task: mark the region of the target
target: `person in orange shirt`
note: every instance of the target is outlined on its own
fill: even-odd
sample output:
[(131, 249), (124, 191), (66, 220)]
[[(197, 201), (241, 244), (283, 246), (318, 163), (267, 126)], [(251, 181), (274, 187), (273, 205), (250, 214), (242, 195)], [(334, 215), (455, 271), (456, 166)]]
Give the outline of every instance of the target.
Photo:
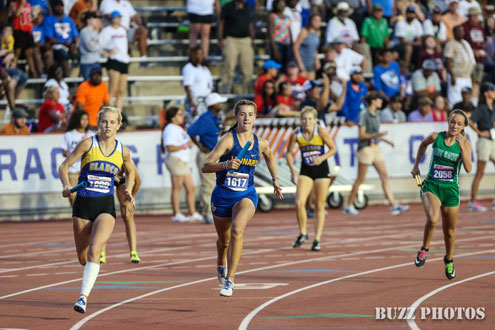
[(12, 116), (11, 122), (5, 125), (0, 132), (0, 134), (7, 135), (20, 135), (31, 134), (27, 126), (26, 127), (26, 122), (27, 114), (25, 110), (18, 108), (13, 111)]
[(69, 13), (69, 17), (73, 19), (76, 25), (79, 29), (82, 29), (84, 24), (83, 23), (81, 19), (83, 14), (87, 11), (97, 11), (97, 2), (99, 1), (93, 0), (78, 0), (78, 1), (74, 3)]
[(76, 90), (75, 109), (78, 110), (83, 110), (88, 113), (90, 125), (94, 127), (97, 126), (97, 114), (101, 107), (109, 105), (109, 96), (108, 87), (106, 83), (102, 81), (102, 73), (101, 68), (95, 67), (90, 72), (89, 79), (83, 82)]

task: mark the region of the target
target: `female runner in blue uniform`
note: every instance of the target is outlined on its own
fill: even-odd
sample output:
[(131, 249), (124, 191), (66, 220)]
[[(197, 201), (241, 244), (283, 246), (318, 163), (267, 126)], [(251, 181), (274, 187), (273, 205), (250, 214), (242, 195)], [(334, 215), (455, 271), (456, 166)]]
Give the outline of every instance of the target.
[[(278, 199), (283, 199), (277, 175), (276, 163), (267, 141), (256, 136), (252, 131), (257, 112), (256, 105), (250, 100), (239, 100), (234, 107), (234, 111), (236, 118), (236, 123), (219, 141), (211, 153), (202, 169), (204, 173), (216, 172), (217, 180), (211, 199), (211, 207), (215, 226), (218, 236), (217, 244), (218, 260), (217, 272), (219, 280), (223, 285), (219, 295), (228, 297), (232, 296), (234, 285), (234, 278), (237, 266), (239, 262), (243, 247), (243, 234), (248, 223), (254, 215), (258, 202), (258, 198), (254, 185), (254, 174), (255, 168), (260, 158), (260, 154), (263, 154), (271, 175), (275, 194)], [(236, 158), (244, 146), (249, 140), (252, 145), (240, 161)], [(231, 174), (227, 172), (231, 169), (236, 170)]]
[(60, 166), (58, 171), (63, 187), (63, 197), (69, 197), (71, 187), (68, 175), (68, 168), (81, 158), (81, 167), (79, 182), (88, 181), (88, 187), (78, 190), (73, 207), (73, 228), (77, 254), (79, 261), (84, 267), (80, 299), (74, 304), (74, 310), (85, 314), (88, 295), (93, 287), (99, 272), (100, 264), (100, 251), (111, 235), (114, 227), (116, 217), (114, 199), (114, 179), (123, 166), (127, 177), (125, 194), (132, 207), (134, 207), (134, 200), (131, 194), (135, 180), (135, 175), (129, 151), (122, 143), (114, 138), (122, 122), (122, 116), (120, 110), (114, 107), (103, 107), (98, 114), (98, 135), (82, 140)]

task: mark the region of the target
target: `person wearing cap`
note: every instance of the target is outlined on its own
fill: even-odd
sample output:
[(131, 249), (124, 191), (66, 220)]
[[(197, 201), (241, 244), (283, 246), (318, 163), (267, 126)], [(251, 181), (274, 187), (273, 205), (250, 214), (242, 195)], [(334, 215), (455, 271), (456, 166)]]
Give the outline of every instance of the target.
[(419, 99), (418, 104), (418, 109), (415, 110), (409, 113), (407, 120), (409, 122), (433, 122), (434, 120), (432, 113), (432, 107), (433, 103), (429, 97), (423, 97)]
[(394, 95), (390, 100), (388, 104), (380, 113), (380, 123), (397, 123), (406, 121), (406, 114), (402, 111), (403, 105), (400, 95)]
[(95, 67), (100, 68), (100, 61), (102, 49), (102, 45), (100, 42), (99, 33), (102, 28), (102, 23), (100, 18), (95, 11), (86, 11), (81, 18), (82, 23), (86, 26), (80, 31), (80, 37), (79, 50), (81, 54), (80, 65), (80, 70), (84, 80), (88, 80), (91, 69)]
[(423, 21), (423, 28), (425, 36), (433, 36), (439, 47), (443, 46), (447, 40), (447, 36), (446, 27), (442, 20), (442, 13), (441, 9), (436, 5), (432, 10), (431, 14), (431, 18), (429, 18)]
[[(478, 139), (476, 147), (477, 159), (477, 170), (472, 184), (470, 201), (468, 205), (468, 211), (484, 212), (487, 208), (483, 206), (477, 201), (477, 197), (479, 185), (483, 177), (487, 162), (490, 161), (495, 165), (495, 85), (490, 82), (485, 82), (481, 87), (481, 93), (478, 106), (472, 114), (470, 118), (469, 125), (478, 135)], [(492, 205), (492, 209), (495, 210), (495, 199)]]
[(383, 16), (383, 9), (381, 5), (377, 3), (378, 4), (373, 5), (372, 15), (364, 19), (363, 24), (361, 30), (361, 42), (369, 45), (372, 57), (373, 63), (377, 63), (377, 59), (376, 55), (379, 49), (389, 47), (389, 42), (390, 34), (388, 25), (387, 21)]
[(472, 89), (468, 87), (464, 87), (461, 91), (462, 98), (461, 102), (455, 104), (452, 109), (460, 109), (464, 111), (468, 116), (469, 118), (475, 109), (474, 105), (471, 101), (472, 93)]
[(346, 84), (345, 96), (345, 100), (343, 104), (342, 109), (338, 114), (340, 116), (344, 116), (348, 124), (351, 125), (357, 123), (359, 113), (361, 112), (363, 105), (363, 97), (368, 93), (368, 89), (363, 76), (361, 68), (357, 66), (354, 66), (351, 71), (350, 80)]
[(397, 22), (394, 29), (395, 38), (395, 44), (394, 49), (399, 52), (404, 72), (409, 72), (409, 67), (412, 58), (416, 59), (421, 46), (421, 38), (423, 35), (423, 29), (422, 25), (416, 17), (416, 7), (409, 6), (406, 10), (406, 18)]
[(357, 177), (353, 185), (343, 212), (345, 214), (355, 216), (359, 214), (353, 205), (358, 192), (359, 186), (364, 182), (369, 166), (372, 165), (379, 175), (382, 185), (383, 190), (390, 206), (390, 213), (393, 215), (398, 215), (409, 210), (409, 206), (399, 204), (394, 198), (387, 172), (385, 161), (382, 154), (379, 142), (384, 142), (394, 148), (394, 142), (384, 138), (388, 131), (380, 131), (380, 122), (378, 112), (382, 106), (383, 100), (376, 91), (372, 91), (366, 97), (366, 106), (364, 110), (360, 112), (357, 121), (359, 129), (359, 140), (357, 152), (358, 170)]
[(3, 127), (0, 131), (0, 135), (23, 135), (30, 134), (29, 128), (26, 125), (27, 113), (24, 109), (20, 108), (16, 108), (12, 113), (12, 117), (10, 122)]
[(440, 79), (436, 71), (436, 66), (434, 60), (424, 60), (422, 67), (414, 72), (411, 78), (411, 82), (413, 91), (415, 96), (420, 97), (428, 97), (432, 99), (439, 95), (441, 91)]
[(95, 127), (97, 126), (97, 115), (102, 106), (108, 106), (109, 104), (110, 98), (107, 84), (102, 81), (102, 69), (99, 67), (93, 67), (89, 74), (89, 79), (79, 85), (76, 91), (76, 96), (74, 106), (76, 110), (83, 110), (88, 113), (90, 126)]
[(370, 14), (372, 14), (373, 8), (375, 5), (379, 4), (382, 8), (384, 17), (388, 20), (392, 17), (394, 16), (395, 10), (395, 4), (396, 0), (366, 0), (366, 5)]
[(359, 66), (364, 72), (368, 65), (367, 61), (364, 56), (353, 50), (345, 46), (345, 44), (341, 38), (337, 38), (334, 42), (332, 46), (335, 51), (335, 56), (336, 72), (338, 77), (346, 81), (350, 80), (350, 73), (354, 66)]
[(69, 10), (68, 16), (73, 19), (73, 20), (80, 30), (86, 26), (84, 16), (88, 12), (95, 12), (98, 10), (97, 1), (91, 0), (75, 0), (71, 8), (68, 8)]
[(334, 11), (335, 16), (328, 21), (326, 32), (326, 43), (330, 44), (334, 43), (337, 39), (341, 39), (346, 45), (351, 46), (360, 40), (358, 31), (355, 24), (353, 20), (349, 19), (348, 17), (353, 11), (347, 2), (342, 1), (338, 3)]
[(262, 94), (263, 86), (267, 80), (272, 80), (274, 81), (283, 79), (283, 75), (279, 77), (279, 71), (282, 67), (280, 64), (271, 59), (264, 62), (263, 67), (264, 73), (259, 76), (256, 81), (254, 87), (254, 92), (255, 96)]
[(302, 110), (304, 107), (309, 106), (315, 108), (318, 112), (318, 119), (325, 120), (326, 115), (331, 113), (336, 112), (341, 110), (343, 106), (345, 98), (345, 87), (335, 103), (330, 98), (330, 80), (325, 73), (322, 76), (322, 81), (316, 80), (308, 80), (304, 83), (303, 87), (306, 93), (306, 97), (299, 106), (299, 110)]
[(446, 28), (447, 40), (451, 40), (455, 39), (454, 34), (454, 27), (463, 24), (467, 20), (465, 16), (463, 16), (458, 13), (459, 1), (457, 0), (451, 0), (448, 6), (448, 10), (442, 17), (442, 22), (445, 24)]
[(62, 0), (56, 0), (51, 3), (52, 5), (53, 14), (48, 16), (44, 21), (43, 25), (45, 33), (45, 39), (52, 46), (55, 61), (62, 64), (64, 71), (64, 77), (70, 76), (70, 69), (68, 65), (68, 59), (77, 53), (77, 45), (79, 41), (79, 36), (78, 31), (73, 20), (64, 14), (64, 4)]
[[(220, 112), (223, 110), (228, 99), (216, 93), (211, 93), (206, 98), (207, 111), (200, 115), (191, 125), (187, 130), (188, 135), (190, 136), (192, 141), (199, 149), (196, 160), (199, 168), (202, 168), (206, 162), (209, 154), (214, 148), (218, 140), (218, 134), (221, 130), (221, 121)], [(201, 181), (199, 196), (200, 196), (200, 203), (199, 212), (203, 217), (206, 223), (213, 223), (213, 218), (210, 207), (211, 195), (216, 183), (214, 173), (204, 173), (200, 171)]]
[(316, 79), (316, 71), (320, 68), (321, 64), (318, 55), (318, 50), (320, 42), (321, 18), (320, 14), (310, 14), (309, 23), (307, 27), (302, 28), (301, 32), (298, 37), (293, 46), (293, 50), (294, 56), (298, 64), (301, 74), (306, 76), (309, 79)]
[(402, 83), (400, 68), (399, 64), (395, 61), (393, 61), (393, 55), (391, 50), (386, 48), (382, 48), (378, 53), (378, 58), (381, 62), (377, 65), (376, 65), (373, 71), (373, 77), (374, 87), (381, 97), (382, 97), (388, 102), (390, 98), (397, 94), (401, 94), (401, 81)]
[(474, 7), (479, 13), (479, 19), (482, 20), (482, 16), (481, 13), (482, 11), (481, 6), (479, 1), (475, 0), (460, 0), (458, 6), (458, 10), (457, 10), (460, 15), (464, 17), (468, 17), (469, 13), (469, 9)]

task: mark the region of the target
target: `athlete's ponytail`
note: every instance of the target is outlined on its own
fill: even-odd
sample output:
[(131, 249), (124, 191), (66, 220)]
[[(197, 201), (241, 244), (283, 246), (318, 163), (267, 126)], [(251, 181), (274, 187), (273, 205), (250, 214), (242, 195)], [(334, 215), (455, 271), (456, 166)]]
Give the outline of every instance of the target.
[[(467, 115), (463, 110), (459, 109), (455, 109), (451, 111), (448, 117), (448, 123), (455, 114), (463, 116), (464, 120), (464, 127), (467, 127), (469, 124), (469, 120)], [(465, 135), (465, 133), (464, 129), (462, 129), (461, 134)]]
[[(241, 99), (235, 103), (234, 108), (234, 113), (236, 117), (242, 105), (243, 106), (252, 106), (254, 109), (256, 115), (257, 112), (257, 107), (255, 103), (253, 101), (245, 99)], [(238, 127), (238, 125), (237, 120), (234, 125), (228, 129), (220, 132), (220, 135), (223, 135), (230, 132)]]

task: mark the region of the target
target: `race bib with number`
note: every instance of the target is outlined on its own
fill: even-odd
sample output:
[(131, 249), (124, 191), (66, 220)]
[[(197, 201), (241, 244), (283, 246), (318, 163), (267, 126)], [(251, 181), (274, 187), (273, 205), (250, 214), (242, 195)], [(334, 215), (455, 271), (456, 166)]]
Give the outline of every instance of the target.
[(302, 152), (302, 156), (303, 162), (305, 165), (309, 165), (312, 166), (316, 164), (314, 162), (315, 158), (316, 158), (321, 155), (321, 152), (318, 150), (314, 150), (310, 151)]
[(223, 185), (225, 187), (235, 191), (243, 191), (247, 190), (248, 187), (249, 175), (248, 173), (241, 173), (235, 172), (231, 174), (227, 172), (226, 178)]
[(449, 181), (453, 181), (454, 173), (454, 168), (449, 166), (434, 164), (432, 177), (434, 180)]
[(109, 177), (102, 176), (88, 175), (87, 177), (88, 181), (88, 185), (86, 189), (88, 190), (106, 194), (106, 193), (110, 193), (111, 184), (113, 180)]

